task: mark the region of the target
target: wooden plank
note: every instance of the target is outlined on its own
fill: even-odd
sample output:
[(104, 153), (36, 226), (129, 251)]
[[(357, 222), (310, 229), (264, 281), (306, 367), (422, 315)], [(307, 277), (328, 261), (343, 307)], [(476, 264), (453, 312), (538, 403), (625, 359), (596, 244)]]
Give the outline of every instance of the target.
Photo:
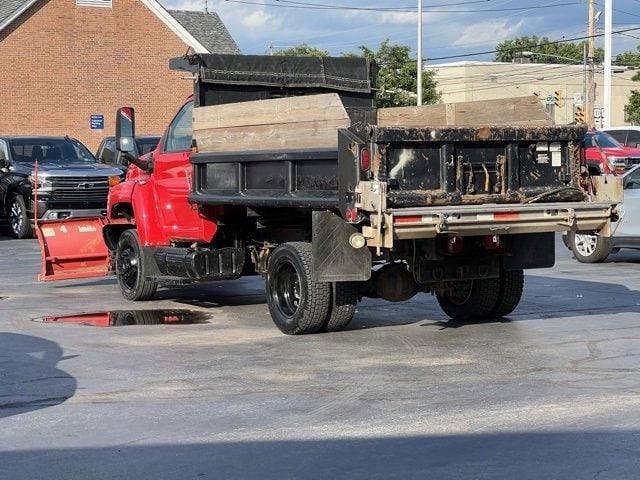
[(337, 148), (337, 129), (350, 126), (349, 118), (341, 120), (331, 120), (289, 123), (284, 123), (269, 125), (242, 126), (219, 129), (211, 129), (201, 133), (195, 138), (200, 152), (227, 152), (278, 149)]
[(528, 96), (504, 99), (429, 105), (418, 107), (397, 107), (378, 110), (378, 125), (383, 126), (395, 126), (418, 127), (430, 126), (434, 127), (443, 126), (469, 126), (492, 125), (498, 126), (537, 125), (553, 125), (553, 122), (536, 96)]
[(316, 148), (337, 148), (337, 129), (350, 126), (350, 120), (338, 94), (326, 94), (275, 99), (194, 108), (193, 130), (194, 138), (201, 152), (216, 152), (249, 151), (273, 149)]
[(200, 107), (194, 109), (193, 127), (195, 131), (233, 127), (287, 123), (292, 123), (304, 121), (318, 121), (344, 119), (349, 117), (337, 93), (292, 97), (255, 101)]

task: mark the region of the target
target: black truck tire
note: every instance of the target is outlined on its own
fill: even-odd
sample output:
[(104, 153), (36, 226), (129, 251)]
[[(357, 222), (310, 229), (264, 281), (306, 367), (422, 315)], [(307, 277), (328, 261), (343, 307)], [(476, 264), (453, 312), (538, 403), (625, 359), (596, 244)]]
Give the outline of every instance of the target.
[(524, 274), (523, 270), (515, 270), (513, 271), (502, 271), (500, 281), (499, 295), (495, 306), (488, 316), (491, 318), (498, 318), (506, 316), (513, 312), (518, 305), (522, 296), (524, 285)]
[(328, 332), (338, 331), (346, 328), (353, 318), (355, 314), (358, 301), (359, 291), (357, 282), (337, 282), (332, 285), (332, 295), (330, 311), (326, 323), (323, 327), (323, 331)]
[(12, 237), (20, 239), (33, 238), (33, 231), (25, 201), (22, 195), (18, 194), (11, 199), (9, 206), (9, 223), (10, 233)]
[(488, 317), (496, 306), (498, 302), (500, 287), (500, 278), (492, 278), (490, 279), (484, 279), (452, 282), (452, 288), (443, 292), (437, 292), (436, 297), (439, 304), (442, 309), (452, 320), (464, 322), (478, 320), (482, 320)]
[(599, 235), (582, 234), (574, 232), (570, 232), (568, 237), (572, 252), (577, 260), (582, 263), (602, 263), (610, 254), (612, 249), (610, 239)]
[(331, 301), (331, 287), (330, 283), (314, 281), (312, 277), (312, 249), (311, 244), (302, 242), (293, 242), (283, 244), (275, 249), (268, 261), (266, 285), (268, 306), (272, 318), (277, 327), (285, 334), (294, 335), (316, 333), (323, 328), (328, 318)]
[(122, 233), (118, 242), (116, 253), (116, 274), (123, 297), (132, 301), (141, 301), (151, 299), (155, 294), (158, 287), (157, 283), (146, 278), (147, 268), (137, 232), (135, 229), (129, 229)]

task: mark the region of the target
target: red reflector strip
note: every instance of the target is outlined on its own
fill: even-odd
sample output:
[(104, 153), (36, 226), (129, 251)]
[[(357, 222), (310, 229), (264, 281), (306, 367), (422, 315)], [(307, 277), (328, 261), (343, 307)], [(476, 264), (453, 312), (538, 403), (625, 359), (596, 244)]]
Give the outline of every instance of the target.
[(494, 220), (516, 220), (520, 219), (520, 213), (516, 212), (505, 212), (503, 213), (494, 213)]
[(416, 223), (422, 223), (422, 216), (399, 216), (394, 218), (394, 222), (395, 224)]

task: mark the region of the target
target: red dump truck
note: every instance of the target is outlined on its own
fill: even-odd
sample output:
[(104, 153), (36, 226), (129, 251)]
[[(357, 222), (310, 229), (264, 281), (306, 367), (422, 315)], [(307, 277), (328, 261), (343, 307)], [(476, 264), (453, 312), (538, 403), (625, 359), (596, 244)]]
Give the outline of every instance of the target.
[[(195, 55), (170, 61), (172, 67), (194, 76), (194, 92), (171, 121), (156, 150), (141, 159), (134, 156), (135, 121), (133, 108), (120, 108), (117, 121), (117, 143), (131, 165), (123, 182), (110, 188), (107, 217), (40, 222), (37, 229), (43, 252), (42, 281), (116, 274), (123, 297), (133, 301), (152, 299), (158, 287), (234, 279), (247, 275), (262, 275), (266, 280), (267, 303), (275, 324), (286, 334), (302, 334), (342, 329), (352, 320), (357, 302), (366, 296), (402, 302), (421, 292), (433, 293), (446, 314), (456, 320), (470, 320), (509, 315), (521, 300), (524, 270), (554, 265), (554, 231), (607, 232), (613, 212), (612, 200), (599, 200), (598, 190), (609, 189), (606, 182), (594, 183), (587, 170), (581, 145), (586, 129), (579, 126), (501, 127), (467, 128), (389, 125), (379, 121), (375, 105), (375, 65), (366, 60), (346, 58), (300, 58), (222, 55)], [(279, 110), (272, 111), (273, 125), (255, 125), (268, 102), (291, 98), (316, 99), (328, 93), (339, 99), (349, 123), (332, 129), (333, 144), (308, 142), (330, 123), (317, 120), (318, 109), (306, 109), (309, 119), (290, 124)], [(238, 118), (244, 102), (257, 112), (241, 128), (232, 122), (208, 135), (192, 135), (204, 110), (216, 105)], [(214, 108), (208, 120), (219, 126), (224, 113)]]

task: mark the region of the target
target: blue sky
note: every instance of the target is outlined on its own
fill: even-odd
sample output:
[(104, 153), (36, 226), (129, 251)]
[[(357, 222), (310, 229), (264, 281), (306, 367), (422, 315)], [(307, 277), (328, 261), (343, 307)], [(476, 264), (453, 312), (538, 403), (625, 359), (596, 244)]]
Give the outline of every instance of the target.
[[(417, 0), (377, 0), (363, 1), (341, 0), (208, 0), (209, 8), (219, 14), (244, 53), (260, 54), (266, 53), (270, 44), (280, 47), (306, 43), (328, 50), (333, 54), (356, 50), (361, 43), (374, 48), (387, 37), (394, 42), (415, 46), (417, 37), (415, 13), (403, 11), (319, 10), (270, 6), (274, 4), (317, 4), (359, 7), (394, 8), (415, 7)], [(428, 58), (444, 57), (493, 49), (500, 40), (526, 34), (546, 35), (552, 39), (571, 38), (586, 34), (587, 5), (585, 0), (533, 0), (529, 1), (503, 0), (424, 0), (425, 7), (424, 24), (424, 55)], [(613, 36), (613, 53), (636, 48), (640, 43), (640, 0), (614, 0), (614, 30), (635, 28), (639, 30)], [(166, 8), (204, 10), (205, 0), (159, 0)], [(482, 55), (465, 58), (469, 60), (490, 60), (493, 55)], [(598, 0), (597, 10), (604, 9), (604, 0)], [(437, 63), (460, 60), (437, 60)], [(599, 27), (605, 27), (601, 18)]]

